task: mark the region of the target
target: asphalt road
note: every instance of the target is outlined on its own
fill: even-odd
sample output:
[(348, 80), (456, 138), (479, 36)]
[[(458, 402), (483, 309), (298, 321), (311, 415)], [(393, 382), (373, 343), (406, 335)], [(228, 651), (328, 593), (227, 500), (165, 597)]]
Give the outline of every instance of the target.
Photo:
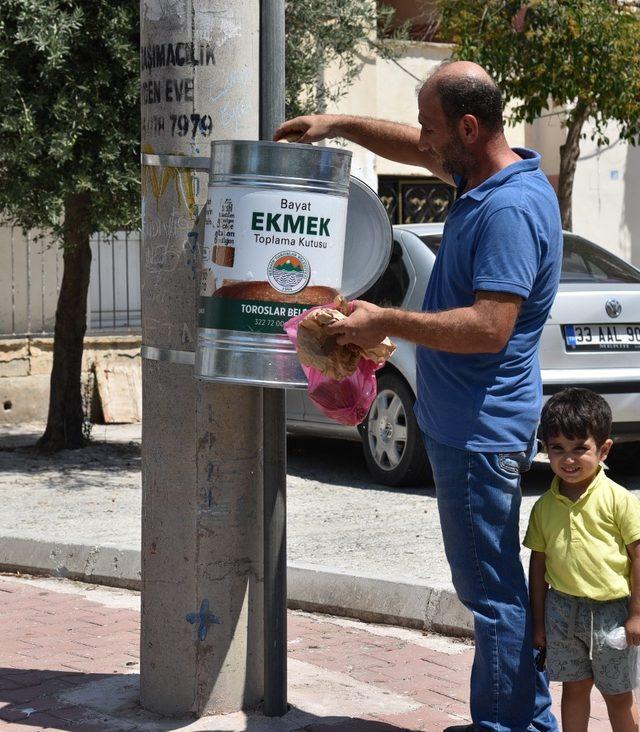
[[(442, 582), (450, 580), (442, 546), (433, 485), (395, 489), (373, 483), (368, 474), (360, 444), (334, 440), (296, 437), (288, 440), (287, 530), (288, 557), (292, 560), (332, 566), (358, 573), (413, 577)], [(29, 430), (0, 430), (0, 535), (71, 543), (106, 544), (137, 549), (140, 541), (140, 426), (95, 426), (93, 446), (79, 451), (66, 451), (53, 456), (39, 456), (21, 446), (34, 442), (40, 430), (36, 425)], [(523, 533), (532, 505), (548, 485), (552, 474), (545, 463), (535, 463), (532, 470), (524, 476), (521, 527)], [(640, 475), (632, 478), (613, 477), (640, 495)]]

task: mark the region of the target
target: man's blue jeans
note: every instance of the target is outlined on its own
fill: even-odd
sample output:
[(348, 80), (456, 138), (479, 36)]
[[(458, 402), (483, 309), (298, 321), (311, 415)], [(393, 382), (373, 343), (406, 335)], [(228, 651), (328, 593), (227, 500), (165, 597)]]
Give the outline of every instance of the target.
[(545, 674), (535, 671), (527, 585), (520, 558), (519, 517), (521, 500), (520, 473), (529, 467), (533, 454), (521, 453), (479, 453), (453, 448), (437, 442), (425, 434), (425, 443), (433, 471), (445, 551), (451, 570), (453, 584), (460, 600), (474, 614), (475, 654), (471, 678), (471, 713), (475, 728), (497, 732), (525, 732), (530, 729), (550, 732), (559, 729), (550, 708), (551, 700)]

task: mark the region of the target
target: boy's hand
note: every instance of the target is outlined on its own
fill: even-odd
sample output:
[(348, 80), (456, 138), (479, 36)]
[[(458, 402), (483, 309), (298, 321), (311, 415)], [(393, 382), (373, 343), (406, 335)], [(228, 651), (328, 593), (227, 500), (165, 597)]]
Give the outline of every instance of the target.
[(534, 624), (533, 629), (533, 645), (535, 649), (539, 649), (546, 648), (547, 644), (546, 634), (545, 630), (544, 625), (540, 626)]
[(626, 639), (629, 646), (640, 646), (640, 614), (630, 614), (624, 625), (626, 633)]

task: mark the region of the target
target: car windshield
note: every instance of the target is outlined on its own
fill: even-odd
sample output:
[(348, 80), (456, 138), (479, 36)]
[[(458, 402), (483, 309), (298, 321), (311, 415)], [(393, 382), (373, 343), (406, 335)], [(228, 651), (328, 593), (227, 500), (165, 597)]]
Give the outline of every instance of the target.
[[(609, 283), (640, 283), (640, 271), (606, 250), (576, 235), (565, 234), (564, 239), (563, 260), (561, 278), (561, 282), (572, 283), (604, 282)], [(420, 237), (433, 253), (437, 254), (440, 244), (440, 238), (431, 235)]]

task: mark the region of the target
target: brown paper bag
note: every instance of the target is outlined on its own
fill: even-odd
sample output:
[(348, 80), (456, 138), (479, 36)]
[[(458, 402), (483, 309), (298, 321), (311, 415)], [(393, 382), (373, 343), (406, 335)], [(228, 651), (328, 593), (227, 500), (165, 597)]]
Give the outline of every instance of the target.
[(366, 358), (378, 364), (384, 363), (395, 351), (395, 347), (388, 337), (378, 345), (368, 349), (363, 349), (354, 344), (341, 345), (337, 343), (337, 336), (332, 336), (326, 332), (325, 326), (345, 319), (348, 312), (348, 304), (344, 298), (336, 298), (335, 308), (320, 308), (310, 313), (299, 325), (297, 335), (297, 352), (302, 364), (316, 369), (326, 376), (339, 381), (354, 373), (361, 358)]

